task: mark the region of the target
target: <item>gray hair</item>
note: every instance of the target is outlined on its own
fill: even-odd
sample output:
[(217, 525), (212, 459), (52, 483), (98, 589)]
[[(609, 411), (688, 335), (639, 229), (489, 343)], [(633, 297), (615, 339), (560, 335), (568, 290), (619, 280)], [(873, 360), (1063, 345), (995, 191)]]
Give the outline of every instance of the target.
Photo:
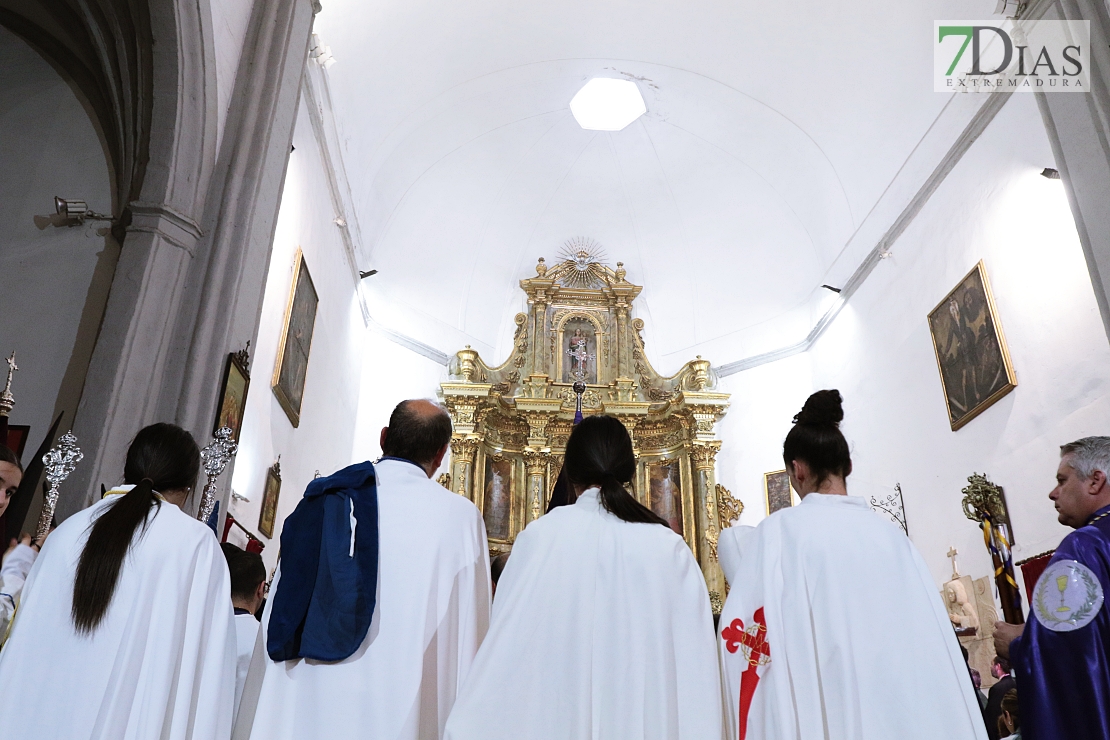
[(1110, 437), (1104, 436), (1093, 436), (1083, 438), (1061, 446), (1061, 458), (1070, 455), (1069, 464), (1083, 480), (1088, 480), (1096, 470), (1101, 471), (1110, 478)]

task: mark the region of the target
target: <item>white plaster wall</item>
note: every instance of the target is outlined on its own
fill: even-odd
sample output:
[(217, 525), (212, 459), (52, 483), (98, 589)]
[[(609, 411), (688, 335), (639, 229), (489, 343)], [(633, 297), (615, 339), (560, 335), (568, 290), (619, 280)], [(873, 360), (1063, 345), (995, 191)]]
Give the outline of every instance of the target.
[[(234, 501), (229, 511), (256, 536), (266, 471), (280, 454), (282, 481), (274, 538), (266, 541), (264, 559), (271, 568), (277, 560), (281, 523), (293, 509), (317, 469), (325, 476), (351, 463), (362, 368), (364, 326), (356, 295), (356, 287), (334, 219), (318, 147), (302, 99), (278, 219), (256, 342), (252, 349), (250, 386), (232, 482), (233, 490), (249, 498), (250, 502)], [(293, 277), (296, 249), (301, 248), (319, 298), (299, 425), (294, 428), (270, 388)]]
[[(258, 332), (252, 351), (252, 377), (232, 480), (232, 489), (250, 501), (234, 500), (229, 509), (238, 521), (267, 544), (262, 556), (270, 569), (276, 564), (282, 521), (293, 511), (316, 472), (327, 475), (354, 462), (379, 457), (379, 433), (396, 403), (407, 398), (435, 398), (439, 383), (446, 378), (446, 368), (392, 342), (366, 326), (359, 307), (357, 289), (335, 219), (319, 148), (302, 98), (279, 214)], [(292, 282), (296, 249), (301, 248), (319, 297), (299, 427), (294, 429), (270, 388)], [(282, 484), (273, 539), (262, 537), (257, 527), (266, 472), (280, 453)]]
[[(362, 340), (365, 356), (358, 410), (358, 421), (355, 432), (353, 450), (354, 460), (377, 459), (382, 453), (379, 442), (381, 429), (386, 426), (393, 409), (401, 400), (423, 398), (435, 401), (439, 384), (447, 379), (447, 368), (392, 342), (380, 334), (367, 330)], [(450, 454), (445, 457), (441, 472), (447, 472)]]
[[(811, 351), (814, 388), (838, 387), (846, 398), (844, 431), (852, 446), (854, 466), (848, 492), (869, 497), (890, 492), (901, 482), (910, 534), (939, 584), (950, 576), (947, 548), (958, 547), (962, 572), (977, 578), (992, 571), (979, 528), (961, 515), (961, 489), (972, 472), (982, 472), (1005, 489), (1014, 525), (1016, 560), (1050, 549), (1070, 530), (1058, 524), (1047, 494), (1053, 486), (1060, 444), (1085, 435), (1110, 433), (1107, 420), (1110, 409), (1110, 356), (1081, 249), (1061, 183), (1040, 177), (1041, 168), (1055, 166), (1033, 96), (1015, 94), (893, 247), (894, 256), (881, 264)], [(1018, 380), (1018, 388), (960, 430), (950, 431), (926, 315), (980, 259), (984, 260)]]
[(719, 382), (717, 390), (731, 394), (729, 411), (717, 428), (723, 446), (717, 457), (717, 480), (745, 505), (738, 523), (753, 526), (767, 516), (763, 474), (783, 469), (782, 444), (792, 425), (792, 419), (813, 391), (809, 355), (801, 354), (724, 378)]
[(216, 69), (216, 78), (218, 113), (217, 153), (221, 142), (240, 61), (248, 30), (250, 17), (253, 6), (253, 0), (210, 0), (213, 31), (213, 40)]
[[(0, 185), (0, 225), (4, 233), (0, 246), (0, 353), (6, 358), (14, 349), (19, 367), (12, 388), (16, 403), (10, 423), (31, 425), (25, 462), (43, 438), (51, 422), (62, 381), (69, 364), (97, 262), (103, 259), (111, 269), (115, 247), (96, 231), (106, 224), (90, 222), (76, 228), (37, 227), (35, 216), (47, 217), (54, 212), (53, 196), (86, 200), (94, 211), (110, 212), (112, 208), (109, 174), (105, 155), (90, 119), (69, 86), (38, 53), (6, 29), (0, 28)], [(6, 376), (7, 364), (0, 364), (0, 385)], [(96, 323), (87, 328), (95, 333)], [(72, 421), (72, 407), (66, 417)]]

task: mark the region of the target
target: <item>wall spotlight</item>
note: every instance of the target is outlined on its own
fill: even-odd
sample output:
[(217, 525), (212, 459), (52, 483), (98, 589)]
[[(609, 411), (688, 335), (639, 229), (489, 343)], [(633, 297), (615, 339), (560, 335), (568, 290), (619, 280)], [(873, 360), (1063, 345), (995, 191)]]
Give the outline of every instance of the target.
[(1061, 176), (1058, 170), (1053, 168), (1049, 168), (1045, 167), (1040, 174), (1044, 177), (1051, 180), (1060, 180)]
[(378, 270), (372, 269), (368, 271), (359, 271), (360, 279), (364, 279), (368, 277), (372, 276), (378, 273)]
[(828, 290), (838, 294), (841, 293), (841, 288), (837, 288), (826, 284), (822, 284), (821, 287)]
[(84, 220), (113, 221), (112, 217), (91, 211), (85, 201), (72, 199), (67, 200), (56, 196), (54, 200), (57, 214), (80, 225)]

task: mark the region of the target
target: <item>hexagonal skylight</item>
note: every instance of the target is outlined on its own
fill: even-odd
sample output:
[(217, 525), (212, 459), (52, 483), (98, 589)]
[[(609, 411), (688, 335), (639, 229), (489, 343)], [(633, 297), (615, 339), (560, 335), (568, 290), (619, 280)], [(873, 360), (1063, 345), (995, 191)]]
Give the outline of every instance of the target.
[(638, 88), (634, 82), (627, 80), (607, 78), (595, 78), (588, 81), (576, 94), (570, 102), (570, 109), (575, 119), (583, 129), (601, 131), (619, 131), (634, 121), (646, 112), (646, 106)]

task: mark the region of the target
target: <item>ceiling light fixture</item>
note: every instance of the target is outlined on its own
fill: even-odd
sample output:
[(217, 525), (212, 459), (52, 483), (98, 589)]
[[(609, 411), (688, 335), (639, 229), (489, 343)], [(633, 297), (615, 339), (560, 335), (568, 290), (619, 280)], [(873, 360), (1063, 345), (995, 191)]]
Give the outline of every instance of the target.
[(364, 279), (368, 277), (372, 276), (378, 273), (378, 270), (372, 269), (368, 271), (359, 271), (360, 279)]
[(1053, 168), (1048, 168), (1044, 168), (1040, 174), (1044, 177), (1048, 179), (1055, 180), (1060, 180), (1061, 176), (1058, 170)]
[(822, 284), (821, 287), (828, 290), (838, 294), (841, 293), (841, 288), (837, 288), (826, 284)]
[(605, 78), (595, 78), (588, 81), (575, 95), (570, 102), (570, 109), (576, 121), (583, 129), (601, 131), (620, 131), (644, 114), (647, 109), (636, 83), (628, 80)]

